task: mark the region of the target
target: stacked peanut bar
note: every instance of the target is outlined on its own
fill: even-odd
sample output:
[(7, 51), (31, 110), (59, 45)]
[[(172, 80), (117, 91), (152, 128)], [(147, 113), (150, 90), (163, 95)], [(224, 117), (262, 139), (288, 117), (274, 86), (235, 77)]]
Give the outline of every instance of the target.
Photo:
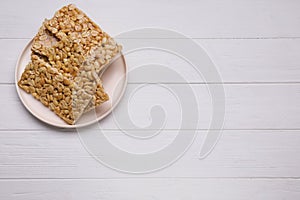
[(68, 124), (74, 124), (84, 112), (89, 110), (101, 104), (109, 99), (103, 88), (99, 75), (108, 63), (121, 52), (121, 46), (116, 43), (109, 35), (104, 32), (81, 11), (73, 5), (69, 5), (58, 10), (53, 18), (49, 20), (45, 20), (37, 35), (34, 38), (32, 48), (31, 61), (26, 67), (18, 83), (19, 87), (31, 94), (54, 112)]

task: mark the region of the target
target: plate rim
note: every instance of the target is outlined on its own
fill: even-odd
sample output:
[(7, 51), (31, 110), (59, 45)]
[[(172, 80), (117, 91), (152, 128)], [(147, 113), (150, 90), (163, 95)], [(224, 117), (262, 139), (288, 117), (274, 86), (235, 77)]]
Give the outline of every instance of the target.
[(18, 71), (22, 57), (23, 57), (27, 49), (30, 48), (31, 50), (31, 44), (32, 46), (33, 39), (31, 39), (26, 45), (23, 49), (18, 58), (15, 69), (15, 85), (18, 96), (22, 103), (29, 113), (44, 123), (50, 125), (54, 127), (68, 129), (72, 129), (85, 127), (96, 123), (108, 116), (115, 108), (119, 103), (124, 95), (128, 82), (128, 69), (124, 55), (121, 50), (120, 54), (124, 63), (125, 74), (124, 86), (123, 86), (119, 96), (115, 103), (109, 110), (99, 117), (95, 119), (85, 123), (81, 124), (76, 124), (70, 125), (66, 123), (65, 125), (59, 124), (60, 125), (45, 120), (37, 115), (25, 102), (25, 101), (22, 97), (19, 86), (18, 85)]

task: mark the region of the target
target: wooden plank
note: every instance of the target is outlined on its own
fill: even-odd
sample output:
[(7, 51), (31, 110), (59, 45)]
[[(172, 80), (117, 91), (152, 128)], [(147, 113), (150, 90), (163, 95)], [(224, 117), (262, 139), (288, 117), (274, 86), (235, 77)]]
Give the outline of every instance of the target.
[[(226, 98), (225, 101), (225, 120), (224, 129), (299, 129), (299, 122), (300, 107), (299, 103), (300, 91), (300, 84), (272, 84), (254, 85), (256, 84), (244, 85), (224, 85)], [(197, 84), (188, 85), (184, 84), (165, 84), (165, 87), (155, 84), (146, 85), (135, 93), (135, 89), (143, 85), (140, 84), (128, 84), (126, 91), (126, 98), (121, 101), (121, 103), (114, 112), (99, 123), (102, 128), (107, 129), (119, 129), (115, 121), (115, 116), (123, 116), (130, 119), (139, 127), (147, 126), (151, 124), (151, 120), (150, 109), (156, 105), (161, 105), (161, 108), (165, 109), (166, 117), (165, 129), (176, 129), (180, 128), (181, 110), (183, 105), (194, 106), (191, 99), (196, 99), (198, 105), (199, 121), (198, 129), (206, 129), (209, 127), (212, 110), (211, 98), (206, 86)], [(0, 117), (0, 126), (2, 130), (17, 129), (40, 129), (47, 130), (54, 127), (49, 127), (32, 116), (25, 108), (20, 101), (13, 85), (0, 85), (0, 93), (6, 94), (5, 98), (0, 99), (0, 105), (3, 113)], [(195, 94), (195, 98), (189, 97), (186, 101), (191, 105), (178, 102), (175, 95), (166, 90), (169, 88), (175, 89), (187, 95), (191, 95), (188, 92), (190, 88)], [(120, 128), (127, 129), (133, 128), (126, 123)], [(127, 104), (127, 101), (131, 94), (133, 96)], [(124, 115), (128, 110), (128, 115)], [(123, 122), (124, 120), (118, 121)]]
[[(299, 170), (300, 164), (299, 156), (300, 150), (299, 144), (300, 140), (300, 136), (299, 131), (278, 131), (258, 130), (256, 131), (226, 130), (213, 151), (209, 156), (200, 160), (198, 156), (206, 131), (197, 131), (197, 138), (187, 152), (177, 161), (172, 165), (156, 172), (139, 175), (139, 178), (154, 177), (178, 177), (201, 178), (223, 177), (224, 178), (272, 178), (276, 177), (287, 178), (299, 178), (300, 174)], [(88, 153), (78, 137), (77, 133), (67, 132), (59, 132), (50, 130), (48, 131), (0, 131), (0, 179), (37, 178), (49, 179), (58, 178), (121, 178), (136, 177), (136, 175), (119, 172), (105, 166), (96, 160)], [(124, 150), (134, 153), (142, 153), (146, 154), (163, 148), (172, 142), (177, 134), (177, 130), (164, 131), (156, 137), (146, 140), (140, 140), (129, 137), (120, 131), (105, 131), (105, 135), (112, 144)], [(182, 134), (192, 134), (192, 131), (186, 131)], [(102, 140), (97, 140), (100, 146), (102, 144)], [(94, 133), (99, 133), (99, 131), (94, 131)], [(106, 156), (103, 151), (102, 156)]]
[[(215, 64), (224, 83), (245, 83), (254, 82), (258, 83), (273, 82), (300, 82), (300, 39), (279, 39), (275, 40), (194, 40), (204, 48)], [(203, 78), (197, 73), (192, 66), (180, 58), (176, 56), (166, 52), (154, 50), (150, 50), (136, 51), (132, 53), (126, 53), (126, 45), (124, 51), (126, 58), (127, 65), (130, 71), (129, 82), (132, 83), (153, 81), (153, 76), (143, 80), (138, 76), (134, 75), (135, 70), (142, 65), (146, 65), (150, 63), (157, 63), (166, 66), (183, 77), (184, 81), (181, 81), (170, 76), (162, 76), (160, 82), (177, 82), (200, 83), (204, 82)], [(0, 45), (10, 49), (2, 48), (0, 50), (2, 67), (3, 73), (0, 74), (0, 83), (14, 83), (14, 76), (17, 59), (28, 41), (28, 39), (11, 39), (13, 40), (1, 39)], [(139, 41), (132, 39), (128, 40), (122, 39), (125, 43)], [(168, 41), (176, 43), (176, 40), (170, 40)]]
[(51, 17), (57, 9), (69, 2), (75, 3), (92, 17), (98, 23), (106, 30), (113, 35), (136, 28), (151, 27), (160, 27), (179, 31), (191, 37), (204, 38), (245, 38), (249, 37), (253, 38), (262, 37), (300, 37), (300, 16), (298, 11), (299, 5), (299, 1), (292, 1), (276, 0), (271, 2), (258, 0), (250, 1), (229, 0), (223, 1), (206, 1), (208, 0), (194, 1), (190, 0), (184, 2), (178, 1), (171, 3), (165, 0), (161, 1), (141, 2), (137, 0), (121, 1), (114, 2), (106, 1), (66, 1), (63, 3), (57, 0), (49, 2), (42, 2), (37, 0), (23, 1), (12, 0), (1, 2), (0, 11), (1, 15), (0, 28), (0, 38), (29, 38), (34, 35), (44, 18)]
[(128, 180), (22, 180), (12, 181), (6, 180), (0, 181), (1, 191), (0, 198), (13, 200), (18, 199), (26, 200), (53, 199), (68, 199), (79, 200), (83, 199), (96, 200), (102, 199), (109, 200), (121, 199), (125, 200), (134, 199), (142, 199), (146, 200), (161, 199), (172, 199), (176, 200), (187, 199), (199, 199), (222, 200), (225, 198), (229, 198), (233, 200), (248, 200), (250, 196), (251, 199), (258, 200), (269, 199), (278, 200), (287, 198), (296, 199), (300, 197), (300, 185), (299, 180), (237, 180), (211, 179), (207, 180), (181, 179), (132, 179)]
[[(274, 83), (283, 82), (299, 82), (300, 72), (300, 39), (289, 39), (261, 40), (257, 39), (253, 40), (202, 40), (196, 39), (195, 42), (204, 49), (214, 64), (219, 73), (221, 78), (224, 83), (261, 83), (270, 82)], [(129, 68), (129, 82), (135, 83), (146, 82), (153, 82), (156, 78), (159, 82), (170, 83), (174, 82), (195, 83), (212, 83), (221, 82), (218, 80), (205, 80), (206, 74), (198, 74), (203, 72), (204, 68), (202, 63), (194, 63), (195, 67), (178, 56), (185, 57), (196, 54), (197, 52), (186, 53), (188, 55), (177, 55), (157, 49), (143, 49), (132, 52), (128, 52), (127, 46), (132, 46), (132, 44), (144, 44), (158, 43), (175, 44), (183, 41), (180, 39), (121, 39), (120, 41), (124, 46), (124, 51), (127, 64)], [(167, 66), (169, 70), (175, 72), (183, 77), (184, 82), (174, 78), (170, 75), (150, 74), (147, 76), (139, 76), (135, 75), (135, 70), (142, 66), (146, 66), (151, 67), (157, 64)], [(173, 49), (165, 49), (171, 51)], [(160, 75), (161, 79), (157, 78)], [(198, 73), (195, 68), (199, 70)]]

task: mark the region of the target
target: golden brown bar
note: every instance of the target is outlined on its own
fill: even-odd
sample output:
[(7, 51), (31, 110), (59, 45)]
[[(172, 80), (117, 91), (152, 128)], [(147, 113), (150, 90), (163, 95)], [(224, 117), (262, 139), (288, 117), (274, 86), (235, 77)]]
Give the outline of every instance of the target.
[[(74, 124), (84, 111), (90, 110), (108, 100), (108, 96), (105, 92), (100, 79), (98, 76), (101, 71), (115, 57), (120, 53), (121, 47), (109, 35), (104, 32), (81, 11), (73, 5), (68, 5), (56, 12), (53, 18), (44, 22), (38, 33), (34, 38), (32, 49), (32, 60), (26, 68), (18, 84), (22, 89), (31, 94), (56, 113), (60, 117), (70, 124)], [(45, 87), (38, 88), (39, 92), (33, 89), (39, 84), (35, 82), (42, 73), (45, 77), (49, 76)], [(60, 99), (55, 98), (48, 88), (53, 88), (55, 92), (62, 93), (64, 96), (62, 100), (60, 94), (55, 93)], [(40, 72), (40, 66), (46, 67), (46, 71)], [(63, 90), (70, 91), (71, 93), (57, 92)], [(55, 71), (55, 76), (48, 71)], [(31, 84), (34, 79), (34, 85)], [(56, 77), (60, 77), (58, 81)], [(51, 84), (48, 80), (52, 80)]]

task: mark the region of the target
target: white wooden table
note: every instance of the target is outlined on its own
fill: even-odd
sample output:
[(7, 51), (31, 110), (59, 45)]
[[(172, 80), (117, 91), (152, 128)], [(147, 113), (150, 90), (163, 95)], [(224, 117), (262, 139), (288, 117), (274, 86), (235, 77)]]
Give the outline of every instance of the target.
[[(207, 129), (207, 121), (200, 121), (198, 137), (186, 154), (172, 166), (154, 173), (140, 175), (128, 174), (115, 171), (102, 165), (90, 156), (81, 143), (76, 132), (57, 129), (46, 125), (33, 117), (22, 105), (16, 93), (14, 75), (15, 65), (18, 57), (24, 47), (34, 35), (44, 18), (51, 17), (55, 10), (70, 1), (46, 1), (30, 0), (24, 1), (10, 0), (0, 2), (0, 60), (2, 71), (0, 75), (1, 110), (0, 121), (0, 199), (7, 200), (73, 199), (78, 200), (84, 199), (93, 200), (141, 199), (145, 200), (162, 199), (228, 199), (233, 200), (252, 199), (300, 199), (300, 27), (300, 2), (295, 0), (252, 0), (168, 1), (164, 0), (143, 2), (138, 0), (114, 1), (72, 1), (81, 8), (113, 36), (131, 29), (145, 27), (159, 27), (178, 31), (192, 38), (204, 48), (221, 73), (226, 94), (226, 118), (222, 137), (212, 153), (205, 160), (199, 160), (197, 156), (203, 136), (202, 132)], [(146, 151), (151, 150), (166, 144), (172, 139), (176, 120), (170, 121), (166, 128), (169, 132), (158, 137), (152, 145), (147, 146), (145, 141), (137, 141), (121, 134), (110, 116), (99, 123), (109, 134), (110, 139), (125, 149)], [(189, 84), (202, 97), (199, 106), (203, 108), (208, 105), (206, 99), (205, 84), (189, 74), (189, 69), (182, 69), (179, 62), (171, 61), (175, 68), (187, 75)], [(158, 58), (163, 63), (171, 60), (166, 54), (140, 53), (140, 56), (128, 56), (127, 61), (129, 68), (137, 64), (147, 55), (149, 60)], [(143, 113), (143, 106), (148, 106), (148, 102), (141, 98), (135, 99), (140, 109), (135, 109), (133, 117), (142, 125), (149, 122), (148, 113)], [(141, 83), (129, 80), (128, 88)], [(150, 93), (157, 90), (153, 89), (149, 89)], [(165, 101), (162, 94), (160, 101)], [(165, 84), (182, 84), (170, 82)]]

